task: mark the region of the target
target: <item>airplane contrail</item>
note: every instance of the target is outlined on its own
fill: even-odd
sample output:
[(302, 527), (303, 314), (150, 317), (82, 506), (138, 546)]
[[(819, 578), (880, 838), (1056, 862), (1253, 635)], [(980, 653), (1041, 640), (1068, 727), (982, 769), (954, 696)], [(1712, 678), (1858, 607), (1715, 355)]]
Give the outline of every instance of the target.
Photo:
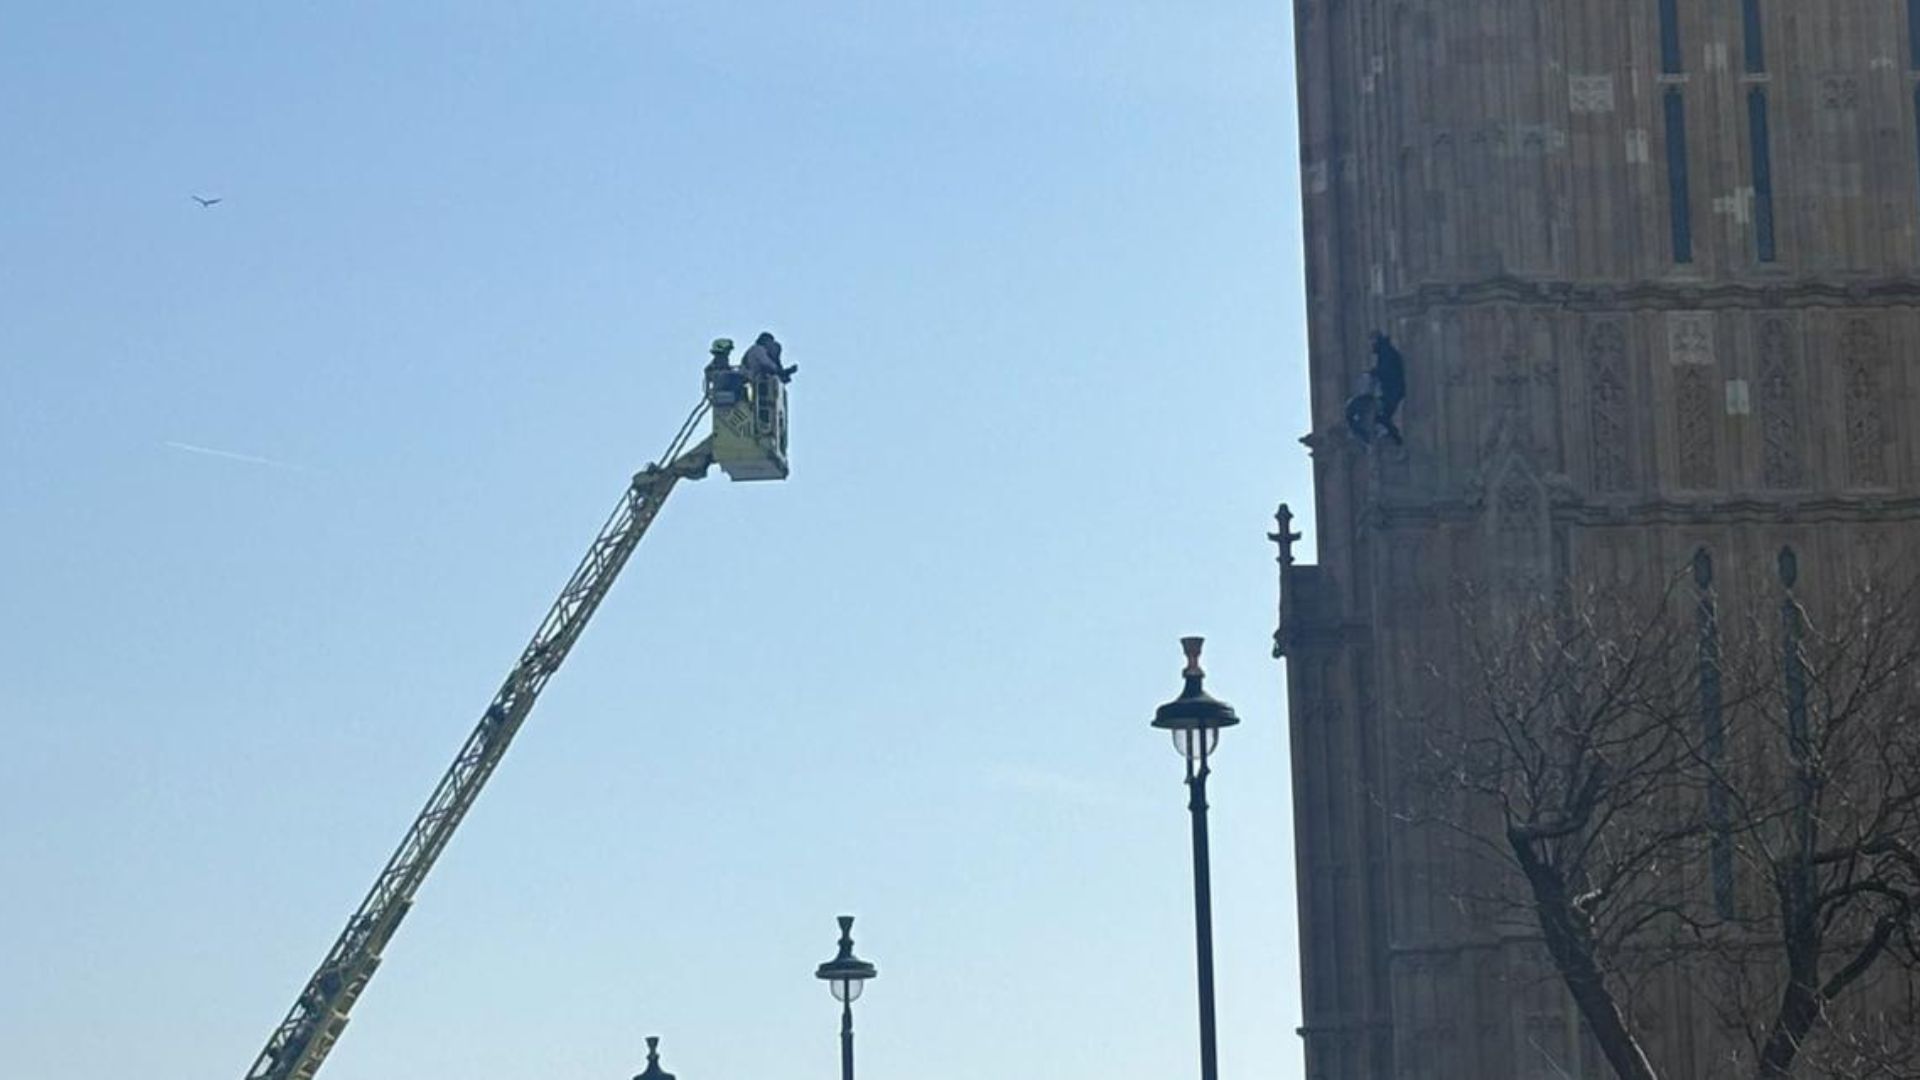
[(241, 453), (176, 441), (168, 440), (163, 443), (164, 446), (185, 452), (220, 458), (245, 463), (300, 472), (310, 471), (303, 466), (265, 457)]

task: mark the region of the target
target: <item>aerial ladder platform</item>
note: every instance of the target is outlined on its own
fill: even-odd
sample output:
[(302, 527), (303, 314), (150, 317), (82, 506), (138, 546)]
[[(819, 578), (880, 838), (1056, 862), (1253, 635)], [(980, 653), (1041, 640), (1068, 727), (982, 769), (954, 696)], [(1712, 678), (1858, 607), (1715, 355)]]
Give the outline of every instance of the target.
[[(246, 1075), (246, 1080), (311, 1080), (337, 1042), (421, 884), (497, 766), (549, 680), (555, 674), (679, 481), (701, 479), (716, 464), (734, 481), (784, 480), (788, 475), (786, 370), (779, 369), (777, 344), (770, 364), (749, 352), (746, 364), (731, 364), (732, 341), (715, 340), (701, 398), (659, 460), (636, 473), (612, 513), (371, 888)], [(703, 421), (711, 417), (711, 432), (695, 441)]]

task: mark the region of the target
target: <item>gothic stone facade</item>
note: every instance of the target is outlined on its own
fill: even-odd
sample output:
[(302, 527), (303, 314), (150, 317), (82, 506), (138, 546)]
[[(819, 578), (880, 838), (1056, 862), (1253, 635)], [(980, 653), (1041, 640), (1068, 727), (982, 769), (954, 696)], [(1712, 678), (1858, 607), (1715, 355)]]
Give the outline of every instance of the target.
[[(1447, 897), (1461, 864), (1442, 846), (1397, 825), (1379, 797), (1405, 775), (1403, 727), (1436, 703), (1411, 700), (1409, 673), (1444, 624), (1450, 587), (1463, 577), (1538, 586), (1571, 577), (1666, 571), (1707, 548), (1729, 579), (1768, 567), (1783, 545), (1798, 551), (1803, 590), (1827, 588), (1877, 553), (1920, 547), (1920, 436), (1916, 435), (1920, 334), (1920, 3), (1903, 0), (1296, 0), (1306, 236), (1318, 565), (1295, 564), (1282, 521), (1281, 632), (1291, 712), (1308, 1077), (1317, 1080), (1603, 1077), (1603, 1066), (1529, 939), (1473, 923)], [(1409, 360), (1405, 447), (1365, 446), (1343, 434), (1342, 407), (1370, 365), (1367, 338), (1388, 329)], [(1638, 1005), (1665, 1059), (1695, 1062), (1689, 1077), (1715, 1076), (1703, 1004), (1656, 992)]]

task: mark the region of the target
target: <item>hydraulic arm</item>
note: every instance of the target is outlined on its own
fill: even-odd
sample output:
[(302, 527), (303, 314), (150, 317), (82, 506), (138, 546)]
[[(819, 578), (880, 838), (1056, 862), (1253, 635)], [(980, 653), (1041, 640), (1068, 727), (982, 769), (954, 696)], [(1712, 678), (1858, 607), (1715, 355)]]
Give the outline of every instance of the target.
[[(660, 461), (637, 473), (611, 515), (383, 870), (248, 1072), (246, 1080), (311, 1080), (342, 1033), (353, 1007), (381, 962), (382, 953), (412, 904), (412, 898), (502, 758), (550, 677), (556, 672), (679, 480), (702, 478), (715, 460), (713, 435), (692, 443), (694, 433), (715, 402), (711, 391), (689, 417)], [(755, 446), (750, 431), (742, 455), (756, 455), (749, 465), (778, 450), (777, 479), (785, 476), (784, 390), (771, 379), (749, 387), (741, 403), (723, 402), (723, 413), (750, 411), (757, 397), (768, 416), (777, 411), (781, 423), (776, 447), (772, 430)], [(720, 461), (733, 472), (732, 458)]]

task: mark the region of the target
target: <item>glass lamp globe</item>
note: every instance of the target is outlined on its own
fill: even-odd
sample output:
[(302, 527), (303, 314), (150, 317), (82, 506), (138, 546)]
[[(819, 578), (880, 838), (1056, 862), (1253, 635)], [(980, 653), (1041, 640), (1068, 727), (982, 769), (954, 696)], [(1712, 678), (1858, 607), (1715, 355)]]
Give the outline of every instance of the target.
[(1204, 673), (1198, 662), (1204, 638), (1186, 637), (1180, 640), (1188, 662), (1183, 672), (1185, 684), (1181, 695), (1157, 708), (1152, 726), (1171, 732), (1176, 750), (1190, 761), (1202, 761), (1217, 748), (1220, 730), (1238, 723), (1239, 719), (1231, 706), (1209, 695), (1204, 689)]
[(1170, 732), (1174, 749), (1184, 758), (1196, 762), (1212, 756), (1219, 743), (1220, 728), (1196, 728), (1174, 729)]

